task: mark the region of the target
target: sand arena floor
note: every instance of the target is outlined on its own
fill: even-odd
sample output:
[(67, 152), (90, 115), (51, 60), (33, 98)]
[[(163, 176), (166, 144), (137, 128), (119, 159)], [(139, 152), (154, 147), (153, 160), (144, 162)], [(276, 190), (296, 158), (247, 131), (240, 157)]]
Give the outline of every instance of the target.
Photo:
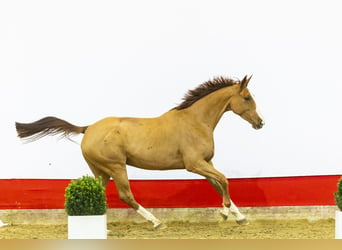
[[(252, 220), (248, 226), (240, 226), (231, 221), (209, 222), (187, 222), (183, 221), (177, 222), (169, 222), (166, 229), (153, 229), (150, 223), (146, 222), (142, 223), (122, 222), (108, 223), (108, 239), (334, 239), (334, 219), (324, 219), (311, 221), (304, 219), (283, 220), (279, 219), (276, 220), (271, 219), (267, 220)], [(60, 224), (58, 225), (11, 225), (0, 228), (0, 239), (67, 239), (67, 224)]]

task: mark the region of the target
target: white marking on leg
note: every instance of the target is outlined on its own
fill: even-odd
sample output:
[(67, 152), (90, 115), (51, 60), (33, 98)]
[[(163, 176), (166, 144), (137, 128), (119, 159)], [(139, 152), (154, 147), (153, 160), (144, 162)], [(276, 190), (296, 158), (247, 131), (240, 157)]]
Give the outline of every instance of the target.
[(228, 217), (230, 209), (229, 211), (229, 208), (223, 205), (223, 208), (221, 212), (223, 216)]
[(7, 226), (8, 224), (3, 223), (0, 219), (0, 227)]
[(140, 204), (139, 207), (136, 211), (147, 220), (151, 221), (153, 224), (154, 228), (158, 227), (161, 223), (161, 221), (155, 217), (152, 213), (148, 211), (143, 207)]
[(236, 216), (237, 221), (240, 221), (245, 219), (245, 216), (242, 214), (241, 214), (239, 210), (233, 202), (234, 201), (230, 200), (231, 204), (230, 208), (229, 209), (232, 213), (232, 214)]

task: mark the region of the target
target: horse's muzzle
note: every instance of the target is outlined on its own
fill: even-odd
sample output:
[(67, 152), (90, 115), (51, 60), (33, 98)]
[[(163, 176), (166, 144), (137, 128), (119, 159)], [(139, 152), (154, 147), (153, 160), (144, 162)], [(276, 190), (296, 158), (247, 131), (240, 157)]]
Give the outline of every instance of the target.
[(262, 120), (259, 121), (261, 122), (254, 124), (253, 123), (253, 128), (256, 129), (261, 129), (265, 124), (266, 123)]

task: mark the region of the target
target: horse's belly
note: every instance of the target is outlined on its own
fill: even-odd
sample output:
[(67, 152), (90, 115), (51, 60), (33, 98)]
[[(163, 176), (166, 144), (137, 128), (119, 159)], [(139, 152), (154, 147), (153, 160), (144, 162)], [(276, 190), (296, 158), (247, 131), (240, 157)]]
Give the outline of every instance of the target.
[(144, 169), (155, 170), (161, 170), (180, 169), (184, 169), (185, 167), (183, 162), (180, 157), (175, 156), (171, 157), (156, 155), (150, 155), (150, 157), (146, 156), (144, 157), (140, 155), (141, 156), (134, 156), (128, 157), (127, 162), (127, 164), (133, 166)]

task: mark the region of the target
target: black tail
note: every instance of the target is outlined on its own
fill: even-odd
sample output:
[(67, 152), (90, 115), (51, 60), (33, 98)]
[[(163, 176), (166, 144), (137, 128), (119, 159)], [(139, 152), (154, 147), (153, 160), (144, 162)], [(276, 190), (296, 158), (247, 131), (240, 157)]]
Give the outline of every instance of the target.
[(30, 142), (37, 140), (47, 135), (53, 135), (62, 134), (63, 137), (68, 137), (72, 134), (77, 134), (84, 133), (89, 126), (80, 127), (69, 123), (61, 119), (54, 117), (46, 117), (44, 118), (32, 123), (20, 123), (16, 122), (15, 124), (18, 135), (18, 137), (26, 139)]

